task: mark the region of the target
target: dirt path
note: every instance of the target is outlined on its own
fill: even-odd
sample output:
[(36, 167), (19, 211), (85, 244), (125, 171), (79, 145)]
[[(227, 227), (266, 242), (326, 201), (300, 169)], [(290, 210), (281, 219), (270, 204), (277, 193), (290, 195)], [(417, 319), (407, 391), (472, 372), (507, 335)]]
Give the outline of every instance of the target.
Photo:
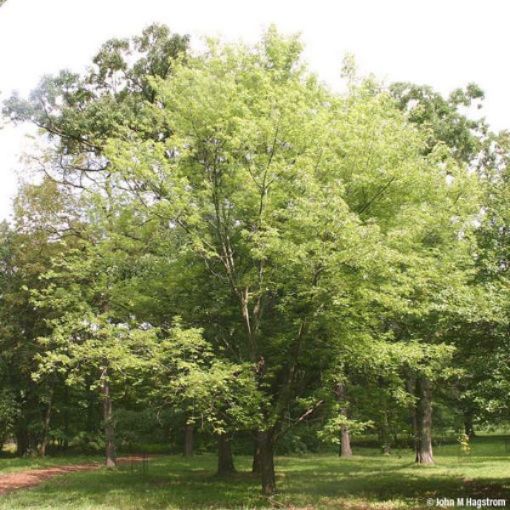
[[(98, 469), (104, 465), (101, 463), (90, 463), (86, 464), (65, 465), (38, 469), (31, 469), (19, 471), (4, 475), (0, 475), (0, 495), (18, 489), (27, 488), (38, 485), (46, 480), (56, 476), (74, 472), (89, 471)], [(141, 462), (147, 459), (140, 456), (134, 455), (132, 456), (119, 457), (116, 461), (120, 464), (124, 464), (134, 462)]]

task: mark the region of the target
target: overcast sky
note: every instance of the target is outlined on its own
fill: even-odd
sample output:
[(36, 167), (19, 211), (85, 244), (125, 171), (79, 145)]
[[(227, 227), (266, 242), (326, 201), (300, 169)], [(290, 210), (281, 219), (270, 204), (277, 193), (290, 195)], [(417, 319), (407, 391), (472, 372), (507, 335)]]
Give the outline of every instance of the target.
[[(334, 86), (339, 86), (341, 61), (346, 52), (354, 53), (362, 73), (372, 72), (387, 82), (399, 80), (427, 83), (444, 92), (473, 81), (481, 85), (487, 94), (485, 114), (494, 129), (510, 128), (510, 77), (509, 62), (510, 34), (508, 30), (510, 15), (510, 1), (504, 0), (318, 0), (311, 1), (284, 0), (8, 0), (0, 10), (0, 99), (7, 97), (14, 89), (25, 95), (36, 85), (42, 75), (56, 72), (62, 68), (81, 70), (87, 65), (100, 44), (109, 38), (133, 35), (154, 21), (165, 23), (175, 32), (190, 34), (196, 40), (205, 35), (219, 35), (230, 40), (255, 41), (272, 22), (283, 32), (301, 32), (306, 47), (305, 58), (322, 79)], [(8, 216), (17, 181), (17, 173), (24, 174), (18, 157), (31, 146), (25, 139), (26, 129), (5, 127), (0, 132), (0, 220)]]

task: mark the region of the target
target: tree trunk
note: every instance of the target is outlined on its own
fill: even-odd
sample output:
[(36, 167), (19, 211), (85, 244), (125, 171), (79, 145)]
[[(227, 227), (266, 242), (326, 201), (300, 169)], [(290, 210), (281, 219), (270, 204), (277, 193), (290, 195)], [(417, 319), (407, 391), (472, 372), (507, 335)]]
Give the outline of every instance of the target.
[(252, 473), (255, 474), (260, 475), (261, 473), (260, 447), (259, 443), (258, 438), (256, 438), (254, 444), (254, 449), (252, 465)]
[[(93, 432), (97, 431), (97, 425), (100, 420), (100, 416), (98, 416), (98, 405), (97, 396), (95, 392), (88, 392), (86, 399), (86, 415), (85, 428), (87, 432)], [(68, 420), (69, 396), (69, 389), (66, 385), (65, 394), (64, 392), (65, 400), (65, 414), (66, 424), (70, 421)], [(87, 388), (88, 387), (92, 386), (93, 382), (92, 378), (86, 381)], [(66, 437), (68, 437), (68, 431), (66, 431)]]
[(29, 450), (29, 436), (28, 431), (25, 424), (20, 424), (17, 428), (15, 433), (16, 437), (16, 456), (23, 456), (27, 454)]
[(379, 431), (380, 429), (380, 440), (382, 452), (385, 454), (389, 454), (391, 449), (390, 438), (390, 433), (388, 419), (388, 414), (386, 410), (383, 410), (381, 417)]
[(45, 456), (48, 443), (49, 439), (49, 431), (51, 416), (53, 400), (53, 392), (51, 392), (43, 422), (43, 432), (41, 442), (39, 449), (39, 454), (40, 458)]
[(470, 411), (465, 411), (464, 414), (464, 422), (465, 434), (471, 439), (475, 437), (475, 434), (473, 422), (473, 413)]
[(262, 492), (264, 496), (270, 496), (274, 494), (276, 490), (276, 485), (274, 463), (274, 440), (272, 432), (268, 431), (260, 431), (258, 434), (258, 440), (260, 451), (260, 468)]
[(106, 467), (110, 469), (116, 468), (115, 432), (114, 425), (112, 407), (112, 401), (110, 391), (110, 385), (105, 371), (102, 388), (103, 394), (103, 414), (105, 438)]
[[(409, 407), (410, 415), (410, 422), (412, 434), (408, 439), (409, 440), (408, 445), (416, 452), (418, 447), (417, 446), (417, 435), (418, 427), (417, 422), (416, 403), (414, 403)], [(407, 392), (415, 397), (416, 395), (416, 380), (415, 375), (409, 374), (406, 381), (406, 388)]]
[[(347, 426), (341, 426), (340, 433), (340, 443), (339, 456), (344, 457), (352, 457), (352, 451), (350, 439), (350, 434), (349, 430)], [(345, 384), (341, 383), (338, 383), (335, 390), (337, 401), (341, 402), (345, 402), (346, 398), (346, 391)], [(345, 405), (340, 408), (340, 415), (347, 418), (348, 416), (348, 409), (346, 405)]]
[(191, 457), (193, 454), (194, 431), (193, 424), (186, 423), (184, 430), (184, 457)]
[(417, 428), (415, 434), (416, 439), (415, 446), (416, 453), (415, 462), (421, 464), (434, 464), (432, 445), (432, 395), (431, 384), (429, 380), (423, 376), (419, 376), (416, 381), (416, 395), (417, 399), (416, 408), (416, 424)]
[(349, 430), (346, 426), (342, 426), (341, 429), (341, 435), (340, 456), (343, 457), (352, 457), (352, 450), (350, 440), (350, 435)]
[(223, 476), (231, 474), (235, 472), (233, 457), (231, 447), (231, 442), (225, 433), (218, 436), (218, 464), (217, 475)]
[(69, 448), (70, 426), (70, 413), (69, 411), (71, 400), (69, 393), (69, 385), (64, 385), (63, 396), (63, 407), (62, 416), (64, 424), (63, 426), (64, 430), (64, 437), (61, 443), (61, 447), (63, 451), (67, 451)]

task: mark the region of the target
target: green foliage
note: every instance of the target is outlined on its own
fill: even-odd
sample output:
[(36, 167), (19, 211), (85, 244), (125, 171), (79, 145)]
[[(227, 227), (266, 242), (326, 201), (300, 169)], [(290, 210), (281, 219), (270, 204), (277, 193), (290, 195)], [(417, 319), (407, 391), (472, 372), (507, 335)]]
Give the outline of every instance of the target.
[(462, 452), (467, 455), (471, 453), (471, 449), (469, 436), (465, 433), (462, 431), (460, 431), (457, 440), (461, 449)]
[(318, 436), (322, 441), (337, 445), (340, 445), (340, 433), (342, 428), (347, 427), (350, 433), (355, 435), (355, 434), (360, 433), (373, 427), (373, 422), (369, 421), (365, 422), (361, 422), (347, 418), (348, 417), (342, 415), (337, 412), (336, 416), (329, 419), (324, 425), (322, 429), (318, 432)]
[(8, 437), (13, 433), (16, 422), (19, 418), (20, 410), (14, 394), (13, 394), (11, 389), (4, 388), (0, 394), (0, 444), (3, 445)]
[(482, 149), (484, 139), (488, 132), (488, 127), (484, 119), (473, 119), (473, 115), (465, 115), (468, 109), (476, 105), (477, 109), (481, 109), (484, 93), (479, 86), (473, 83), (469, 84), (463, 89), (457, 89), (453, 91), (445, 98), (428, 86), (421, 86), (410, 83), (395, 83), (390, 86), (390, 92), (397, 102), (399, 108), (405, 111), (410, 121), (419, 125), (428, 135), (427, 145), (429, 152), (439, 143), (443, 143), (450, 149), (454, 157), (459, 161), (468, 163), (473, 162)]
[(178, 321), (170, 330), (168, 335), (156, 347), (152, 358), (155, 387), (153, 391), (157, 400), (161, 400), (167, 405), (173, 405), (185, 414), (188, 423), (193, 423), (219, 434), (234, 430), (258, 428), (260, 420), (258, 413), (260, 397), (251, 367), (246, 364), (235, 364), (215, 357), (210, 344), (203, 338), (201, 329), (184, 329)]
[[(319, 390), (323, 373), (349, 345), (353, 355), (373, 363), (387, 343), (375, 341), (381, 329), (396, 359), (395, 374), (405, 365), (434, 379), (453, 375), (447, 364), (453, 350), (446, 342), (432, 341), (438, 345), (429, 346), (434, 328), (459, 306), (455, 301), (465, 290), (470, 261), (471, 222), (477, 210), (477, 181), (439, 148), (426, 152), (426, 137), (407, 123), (390, 96), (367, 81), (353, 87), (348, 98), (339, 97), (319, 84), (299, 60), (299, 46), (294, 38), (284, 39), (271, 28), (261, 44), (252, 49), (212, 42), (207, 53), (175, 65), (171, 77), (152, 81), (165, 109), (153, 110), (154, 123), (172, 125), (172, 136), (156, 142), (129, 130), (110, 142), (106, 154), (115, 172), (139, 189), (153, 217), (162, 218), (183, 236), (189, 258), (205, 264), (216, 293), (230, 293), (230, 305), (241, 310), (232, 316), (236, 357), (256, 365), (266, 402), (262, 409), (267, 427), (281, 428), (284, 411), (295, 399)], [(383, 325), (391, 316), (396, 326)]]
[(144, 124), (144, 114), (154, 100), (154, 91), (150, 82), (153, 77), (167, 77), (172, 70), (172, 61), (184, 55), (187, 51), (188, 37), (170, 33), (169, 29), (162, 25), (154, 24), (146, 28), (139, 36), (128, 39), (113, 39), (106, 42), (93, 59), (93, 64), (84, 76), (65, 70), (54, 76), (45, 76), (27, 101), (14, 95), (5, 104), (3, 112), (16, 122), (29, 121), (44, 130), (46, 134), (58, 140), (56, 165), (71, 180), (73, 171), (88, 170), (95, 172), (106, 163), (101, 160), (102, 149), (108, 138), (115, 135), (124, 125), (139, 129), (144, 125), (145, 134), (150, 138), (156, 129), (163, 127)]

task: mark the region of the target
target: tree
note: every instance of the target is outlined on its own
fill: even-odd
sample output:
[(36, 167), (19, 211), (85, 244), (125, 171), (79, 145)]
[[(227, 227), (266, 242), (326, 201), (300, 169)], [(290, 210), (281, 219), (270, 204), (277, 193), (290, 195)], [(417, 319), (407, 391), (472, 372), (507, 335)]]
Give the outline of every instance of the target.
[(53, 317), (45, 321), (49, 333), (38, 338), (43, 351), (35, 357), (39, 366), (34, 376), (37, 381), (47, 374), (59, 374), (65, 378), (66, 384), (82, 386), (88, 384), (91, 390), (100, 391), (103, 408), (103, 421), (105, 440), (106, 466), (112, 468), (116, 466), (115, 426), (113, 413), (114, 389), (116, 385), (136, 387), (143, 377), (141, 373), (147, 369), (147, 356), (155, 339), (155, 329), (135, 322), (124, 305), (127, 296), (123, 293), (128, 259), (123, 251), (119, 253), (115, 241), (107, 237), (102, 238), (100, 226), (95, 232), (91, 229), (83, 231), (80, 240), (75, 248), (66, 250), (65, 255), (55, 259), (50, 270), (44, 273), (45, 285), (37, 291), (33, 290), (33, 302), (38, 309), (52, 311)]
[(477, 84), (472, 83), (467, 85), (464, 89), (458, 88), (451, 92), (446, 98), (428, 86), (402, 82), (390, 84), (389, 90), (391, 95), (396, 99), (398, 107), (405, 112), (410, 122), (419, 126), (421, 130), (427, 133), (427, 143), (426, 150), (431, 152), (438, 143), (442, 143), (449, 147), (454, 158), (461, 163), (473, 163), (482, 150), (484, 141), (488, 134), (488, 126), (483, 118), (477, 119), (466, 113), (476, 105), (477, 110), (483, 106), (484, 92)]
[(232, 363), (215, 355), (210, 344), (205, 340), (201, 330), (190, 328), (184, 329), (178, 320), (156, 348), (153, 357), (153, 371), (156, 384), (152, 392), (157, 402), (166, 407), (173, 406), (185, 414), (188, 424), (197, 424), (216, 435), (218, 442), (218, 475), (225, 475), (234, 472), (234, 467), (229, 439), (235, 431), (256, 427), (260, 419), (258, 415), (260, 400), (252, 367), (247, 364)]
[[(509, 415), (508, 386), (508, 340), (509, 310), (508, 294), (510, 257), (508, 201), (510, 197), (510, 137), (508, 132), (504, 131), (498, 134), (492, 134), (483, 154), (479, 170), (484, 188), (483, 207), (479, 219), (480, 226), (477, 230), (478, 251), (476, 261), (476, 277), (474, 282), (478, 289), (478, 298), (473, 308), (473, 312), (463, 326), (466, 333), (464, 357), (458, 360), (468, 372), (469, 378), (464, 386), (463, 403), (464, 408), (471, 412), (476, 411), (482, 420), (507, 420)], [(472, 423), (467, 422), (467, 434)]]
[[(437, 150), (424, 156), (424, 141), (393, 106), (393, 100), (371, 81), (353, 90), (347, 98), (338, 97), (320, 85), (299, 61), (300, 43), (296, 38), (283, 39), (272, 28), (255, 49), (212, 43), (208, 53), (176, 66), (170, 78), (154, 81), (163, 109), (154, 111), (154, 124), (167, 123), (172, 126), (172, 136), (157, 142), (131, 130), (110, 143), (107, 155), (113, 170), (127, 180), (151, 212), (186, 237), (188, 247), (206, 267), (217, 288), (227, 289), (236, 308), (236, 351), (241, 360), (252, 363), (265, 399), (260, 411), (264, 422), (258, 433), (263, 493), (271, 494), (275, 487), (273, 451), (289, 420), (300, 420), (287, 414), (300, 396), (313, 391), (314, 383), (321, 386), (316, 372), (328, 367), (331, 350), (343, 342), (356, 323), (379, 324), (373, 304), (384, 301), (384, 307), (407, 297), (408, 288), (395, 286), (388, 293), (397, 272), (402, 272), (402, 285), (409, 285), (408, 267), (417, 267), (428, 261), (446, 270), (435, 236), (454, 239), (465, 226), (469, 179), (454, 161), (438, 157)], [(455, 186), (448, 186), (446, 176), (449, 171), (457, 178)], [(449, 228), (456, 213), (463, 220)]]
[(3, 112), (14, 122), (29, 122), (38, 127), (53, 145), (49, 162), (41, 159), (41, 169), (58, 181), (75, 189), (96, 185), (108, 167), (104, 152), (104, 146), (109, 138), (117, 135), (126, 127), (141, 130), (147, 138), (158, 139), (162, 133), (168, 136), (168, 126), (144, 123), (147, 111), (157, 107), (152, 79), (156, 77), (165, 78), (171, 73), (175, 61), (185, 58), (189, 40), (188, 36), (174, 34), (164, 25), (153, 24), (149, 26), (138, 36), (128, 39), (113, 39), (106, 42), (93, 59), (93, 64), (83, 76), (63, 69), (57, 76), (45, 76), (27, 100), (14, 95), (5, 102)]
[(31, 452), (44, 454), (47, 430), (43, 422), (49, 421), (51, 414), (51, 396), (58, 381), (44, 378), (39, 385), (34, 384), (31, 376), (36, 367), (34, 358), (40, 350), (35, 338), (48, 332), (45, 322), (51, 315), (34, 308), (30, 298), (30, 289), (41, 288), (41, 277), (50, 263), (51, 258), (58, 255), (63, 249), (62, 245), (54, 239), (54, 226), (62, 222), (61, 215), (65, 202), (54, 183), (44, 182), (39, 185), (26, 185), (20, 191), (15, 202), (14, 230), (4, 223), (2, 228), (1, 251), (2, 277), (0, 283), (0, 315), (1, 319), (0, 336), (2, 355), (2, 379), (5, 389), (16, 403), (12, 416), (14, 433), (16, 437), (18, 454), (23, 455)]
[[(154, 76), (165, 77), (171, 73), (174, 61), (185, 57), (189, 37), (171, 34), (167, 27), (155, 24), (148, 27), (138, 36), (131, 39), (113, 39), (104, 44), (93, 60), (93, 64), (83, 76), (63, 70), (56, 76), (43, 78), (38, 88), (33, 91), (28, 101), (13, 95), (4, 105), (4, 112), (14, 122), (30, 122), (40, 128), (50, 144), (44, 155), (32, 155), (41, 170), (49, 181), (66, 189), (68, 197), (90, 192), (101, 194), (109, 189), (111, 179), (107, 173), (108, 162), (104, 154), (104, 146), (109, 137), (116, 135), (124, 125), (141, 129), (142, 119), (146, 117), (145, 110), (157, 107), (151, 80)], [(65, 214), (44, 225), (54, 240), (82, 235), (81, 226), (67, 225)], [(158, 138), (161, 132), (168, 133), (168, 127), (151, 124), (143, 128), (147, 137)], [(29, 282), (26, 287), (38, 288)], [(135, 222), (140, 215), (134, 214)], [(127, 235), (134, 235), (132, 230)]]
[[(407, 83), (394, 83), (389, 89), (392, 96), (396, 99), (397, 105), (405, 114), (408, 119), (427, 135), (426, 153), (441, 145), (447, 150), (443, 153), (460, 163), (483, 174), (490, 165), (486, 155), (491, 152), (492, 138), (488, 125), (483, 118), (476, 118), (473, 114), (473, 108), (481, 109), (483, 105), (484, 93), (476, 84), (471, 84), (453, 91), (445, 98), (430, 87)], [(467, 252), (452, 259), (464, 265), (465, 281), (450, 282), (452, 292), (448, 300), (444, 303), (441, 324), (436, 324), (429, 332), (441, 337), (457, 347), (455, 358), (455, 366), (469, 366), (472, 325), (476, 314), (475, 310), (482, 310), (479, 287), (474, 278), (474, 263), (476, 256), (476, 242), (474, 232), (477, 219), (462, 234), (463, 238), (470, 236)], [(476, 407), (465, 391), (461, 396), (463, 414), (468, 429), (473, 419), (473, 412)], [(473, 215), (477, 216), (483, 206), (483, 202), (479, 184), (472, 190), (477, 196), (473, 201)], [(473, 372), (469, 370), (461, 380), (455, 383), (456, 388), (465, 387)], [(414, 388), (424, 395), (429, 392), (431, 388)], [(434, 312), (434, 317), (429, 317), (427, 322), (433, 321), (441, 316)], [(451, 395), (450, 400), (458, 401), (459, 395)], [(471, 330), (459, 335), (459, 330), (467, 328)], [(414, 379), (409, 384), (415, 385)], [(465, 365), (463, 359), (469, 362)], [(430, 414), (430, 410), (424, 414)]]
[[(458, 329), (467, 322), (477, 298), (473, 227), (480, 211), (478, 176), (470, 171), (488, 148), (483, 122), (470, 123), (459, 111), (482, 94), (473, 85), (445, 99), (426, 88), (399, 85), (387, 91), (373, 79), (358, 79), (347, 62), (348, 92), (340, 96), (322, 85), (300, 60), (301, 45), (297, 37), (283, 38), (272, 27), (254, 48), (211, 41), (208, 50), (193, 57), (186, 52), (187, 40), (155, 25), (133, 40), (113, 40), (104, 45), (85, 77), (66, 73), (45, 80), (28, 102), (12, 97), (5, 108), (14, 120), (28, 120), (41, 127), (53, 143), (40, 163), (64, 204), (52, 213), (52, 203), (23, 215), (33, 234), (43, 225), (45, 247), (55, 251), (35, 279), (23, 278), (32, 295), (17, 279), (13, 296), (25, 291), (24, 302), (39, 318), (38, 329), (30, 332), (30, 373), (37, 360), (39, 378), (66, 380), (72, 389), (91, 397), (90, 408), (102, 398), (108, 464), (115, 464), (114, 407), (127, 393), (129, 402), (173, 410), (187, 425), (217, 435), (220, 473), (234, 469), (228, 440), (250, 427), (257, 443), (262, 489), (267, 496), (275, 491), (274, 451), (294, 428), (316, 417), (323, 423), (322, 437), (343, 441), (348, 453), (348, 433), (374, 424), (384, 445), (409, 406), (414, 421), (417, 462), (432, 462), (432, 394), (443, 381), (460, 379), (450, 360), (459, 358)], [(50, 413), (55, 399), (50, 391), (40, 399)]]

